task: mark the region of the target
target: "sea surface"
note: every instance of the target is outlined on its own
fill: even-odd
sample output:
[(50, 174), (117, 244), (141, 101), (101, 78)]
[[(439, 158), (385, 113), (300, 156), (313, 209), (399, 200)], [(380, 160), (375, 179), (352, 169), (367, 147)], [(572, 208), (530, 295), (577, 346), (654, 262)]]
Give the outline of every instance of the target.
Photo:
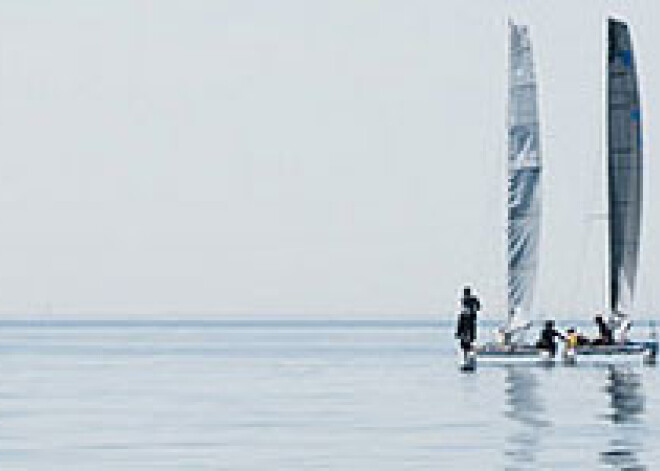
[(271, 320), (137, 321), (4, 321), (0, 321), (0, 470), (349, 470), (660, 469), (660, 367), (587, 365), (575, 367), (481, 367), (474, 373), (459, 372), (451, 325), (428, 320), (390, 321)]

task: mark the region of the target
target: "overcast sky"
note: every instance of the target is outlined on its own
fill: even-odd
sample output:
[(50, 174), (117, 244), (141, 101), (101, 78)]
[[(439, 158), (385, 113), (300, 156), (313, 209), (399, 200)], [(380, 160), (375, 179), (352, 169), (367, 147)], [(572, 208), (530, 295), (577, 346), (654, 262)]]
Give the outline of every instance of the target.
[(309, 0), (119, 1), (0, 2), (0, 311), (6, 314), (142, 315), (147, 314), (453, 316), (460, 286), (471, 282), (485, 301), (485, 317), (498, 317), (506, 303), (506, 145), (505, 124), (507, 17), (530, 25), (538, 69), (544, 168), (542, 252), (537, 302), (540, 311), (571, 318), (605, 306), (605, 221), (592, 216), (604, 213), (603, 70), (605, 22), (609, 13), (630, 20), (640, 75), (647, 169), (637, 310), (657, 313), (660, 306), (660, 214), (659, 165), (654, 164), (658, 127), (651, 126), (660, 107), (660, 63), (657, 58), (659, 8), (654, 1), (581, 2), (425, 0), (401, 1)]

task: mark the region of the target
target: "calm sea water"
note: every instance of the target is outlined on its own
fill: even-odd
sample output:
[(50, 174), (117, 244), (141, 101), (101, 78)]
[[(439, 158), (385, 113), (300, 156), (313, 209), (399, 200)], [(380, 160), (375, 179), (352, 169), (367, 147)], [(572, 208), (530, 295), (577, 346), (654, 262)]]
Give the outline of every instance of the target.
[(471, 375), (458, 372), (450, 326), (429, 322), (251, 321), (33, 322), (2, 321), (0, 327), (0, 470), (273, 470), (604, 469), (660, 469), (660, 367), (483, 367)]

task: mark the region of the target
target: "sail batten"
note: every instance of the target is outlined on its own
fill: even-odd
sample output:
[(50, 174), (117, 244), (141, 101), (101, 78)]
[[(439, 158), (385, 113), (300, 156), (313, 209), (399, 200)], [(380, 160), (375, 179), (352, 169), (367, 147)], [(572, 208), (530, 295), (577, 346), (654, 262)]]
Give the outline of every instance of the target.
[(643, 157), (641, 132), (642, 126), (637, 75), (631, 39), (627, 25), (622, 21), (609, 19), (608, 25), (607, 76), (607, 108), (608, 184), (609, 234), (610, 308), (613, 313), (630, 309), (634, 295), (639, 256), (642, 200)]
[(507, 229), (508, 247), (508, 305), (510, 313), (516, 313), (516, 317), (529, 317), (532, 307), (538, 262), (538, 251), (540, 228), (541, 204), (540, 186), (542, 169), (539, 136), (539, 123), (537, 99), (537, 85), (534, 67), (532, 46), (527, 26), (514, 24), (509, 22), (509, 78), (507, 126), (508, 130), (508, 225)]

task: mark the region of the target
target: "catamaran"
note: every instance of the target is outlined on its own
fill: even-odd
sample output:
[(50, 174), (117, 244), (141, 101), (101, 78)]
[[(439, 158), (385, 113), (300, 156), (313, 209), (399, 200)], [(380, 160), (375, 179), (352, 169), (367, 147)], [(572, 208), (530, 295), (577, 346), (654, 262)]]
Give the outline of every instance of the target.
[[(648, 363), (655, 363), (658, 351), (658, 340), (653, 331), (647, 340), (632, 341), (626, 338), (630, 323), (627, 314), (632, 309), (639, 258), (643, 176), (642, 124), (637, 76), (631, 38), (626, 24), (621, 20), (608, 19), (607, 92), (606, 96), (607, 124), (609, 269), (609, 323), (616, 332), (616, 342), (610, 345), (585, 345), (561, 349), (564, 362), (573, 363), (587, 359), (609, 362), (642, 358)], [(527, 342), (524, 335), (531, 324), (535, 283), (537, 271), (541, 208), (541, 194), (540, 189), (542, 170), (536, 82), (531, 42), (528, 27), (509, 22), (509, 31), (508, 152), (508, 320), (500, 330), (501, 341), (476, 345), (473, 356), (463, 361), (463, 368), (473, 368), (477, 361), (497, 361), (554, 362), (545, 351)]]
[(626, 339), (630, 323), (628, 315), (632, 308), (639, 260), (642, 205), (643, 148), (642, 143), (642, 122), (637, 74), (631, 37), (626, 22), (608, 18), (607, 30), (606, 77), (607, 148), (609, 264), (609, 323), (619, 335), (614, 345), (584, 345), (566, 352), (565, 359), (572, 361), (586, 357), (602, 359), (609, 361), (631, 356), (641, 356), (648, 362), (655, 362), (658, 350), (658, 342), (653, 332), (647, 341), (630, 341)]
[(541, 180), (542, 172), (537, 87), (531, 40), (528, 27), (509, 22), (509, 52), (507, 125), (508, 137), (508, 209), (507, 213), (508, 267), (508, 316), (506, 322), (499, 330), (501, 341), (477, 345), (474, 352), (477, 356), (470, 361), (493, 360), (539, 360), (541, 351), (532, 344), (526, 342), (525, 334), (531, 325), (535, 286), (539, 258), (538, 254), (541, 214)]

